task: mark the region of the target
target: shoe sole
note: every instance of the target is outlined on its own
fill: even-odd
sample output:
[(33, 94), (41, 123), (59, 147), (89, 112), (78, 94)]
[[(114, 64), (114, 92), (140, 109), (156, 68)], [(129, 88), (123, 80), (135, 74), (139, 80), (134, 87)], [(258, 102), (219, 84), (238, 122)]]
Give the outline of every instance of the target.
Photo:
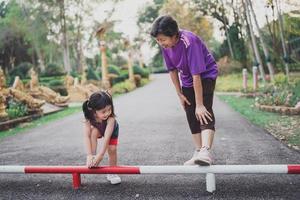
[(116, 185), (121, 183), (121, 181), (117, 182), (111, 182), (112, 185)]
[(201, 166), (210, 166), (211, 164), (209, 162), (202, 160), (195, 160), (194, 163)]

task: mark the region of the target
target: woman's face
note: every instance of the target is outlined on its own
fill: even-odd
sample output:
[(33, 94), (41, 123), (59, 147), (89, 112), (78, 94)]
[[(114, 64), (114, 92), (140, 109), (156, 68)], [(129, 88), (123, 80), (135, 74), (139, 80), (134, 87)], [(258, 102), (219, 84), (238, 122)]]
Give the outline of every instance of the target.
[(158, 34), (156, 38), (157, 43), (162, 47), (165, 48), (170, 48), (174, 46), (175, 46), (176, 42), (177, 44), (177, 40), (178, 40), (176, 35), (169, 37), (171, 36), (167, 36), (163, 34)]
[(110, 115), (111, 115), (112, 111), (112, 107), (113, 106), (109, 105), (104, 108), (96, 111), (95, 116), (96, 114), (96, 118), (102, 121), (103, 120), (107, 120)]

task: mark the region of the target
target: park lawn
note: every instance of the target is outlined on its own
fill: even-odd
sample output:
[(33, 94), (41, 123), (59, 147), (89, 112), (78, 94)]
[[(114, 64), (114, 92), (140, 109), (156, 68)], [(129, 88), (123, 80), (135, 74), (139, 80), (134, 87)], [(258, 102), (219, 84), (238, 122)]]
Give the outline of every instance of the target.
[[(243, 79), (242, 74), (230, 74), (226, 75), (223, 75), (218, 77), (216, 83), (216, 91), (229, 92), (241, 92), (243, 87)], [(248, 84), (247, 90), (250, 91), (252, 90), (253, 80), (252, 81), (252, 76), (248, 76), (247, 86)]]
[(231, 95), (218, 95), (219, 98), (227, 103), (235, 110), (241, 114), (252, 123), (265, 129), (275, 137), (289, 146), (295, 149), (300, 150), (300, 115), (289, 116), (285, 115), (281, 115), (277, 113), (274, 113), (262, 111), (254, 106), (255, 99), (251, 98), (240, 97)]
[[(216, 91), (221, 92), (243, 92), (243, 78), (242, 73), (232, 73), (234, 74), (229, 74), (218, 76), (216, 83)], [(247, 92), (252, 92), (253, 90), (253, 80), (252, 75), (248, 73), (247, 86)], [(300, 79), (300, 72), (291, 72), (290, 75), (290, 81), (292, 82), (296, 80)], [(263, 86), (263, 82), (261, 80), (258, 82), (258, 86), (261, 87)]]
[(5, 131), (1, 131), (0, 134), (0, 139), (5, 137), (8, 136), (14, 135), (25, 131), (30, 129), (36, 127), (49, 123), (49, 122), (64, 118), (65, 117), (71, 115), (75, 113), (81, 112), (81, 106), (77, 106), (75, 107), (69, 107), (61, 111), (51, 114), (47, 115), (37, 119), (30, 122), (20, 124), (13, 128)]

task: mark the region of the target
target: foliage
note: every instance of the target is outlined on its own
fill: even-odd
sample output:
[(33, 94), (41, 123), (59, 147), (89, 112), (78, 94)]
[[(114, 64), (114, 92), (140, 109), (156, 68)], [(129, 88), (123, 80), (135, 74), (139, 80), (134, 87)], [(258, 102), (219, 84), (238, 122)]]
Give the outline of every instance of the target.
[(31, 63), (27, 62), (22, 62), (24, 63), (20, 63), (20, 64), (10, 71), (9, 70), (9, 75), (13, 80), (15, 76), (19, 76), (21, 80), (22, 79), (29, 78), (29, 73), (28, 75), (29, 70), (34, 66)]
[(92, 67), (88, 67), (87, 70), (87, 80), (100, 80), (101, 79), (100, 76)]
[(60, 86), (64, 86), (64, 81), (62, 80), (51, 80), (50, 82), (49, 80), (48, 86), (51, 87)]
[(28, 114), (28, 110), (26, 105), (22, 103), (16, 101), (11, 98), (8, 101), (8, 105), (6, 109), (6, 111), (10, 119), (13, 119), (24, 116)]
[(220, 59), (219, 60), (217, 64), (218, 66), (218, 71), (219, 75), (222, 75), (236, 73), (240, 73), (242, 71), (242, 67), (243, 68), (241, 63), (235, 60), (231, 59), (227, 56), (224, 57)]
[(165, 14), (169, 14), (173, 17), (174, 17), (178, 24), (180, 28), (185, 29), (186, 29), (193, 32), (199, 36), (205, 41), (209, 41), (212, 37), (213, 29), (212, 23), (205, 17), (201, 15), (197, 14), (197, 11), (188, 7), (186, 3), (187, 2), (180, 2), (176, 0), (167, 0), (164, 4), (160, 11), (160, 13)]
[(110, 65), (109, 67), (108, 65), (108, 73), (111, 73), (119, 76), (121, 72), (121, 71), (119, 67), (114, 65)]
[(41, 76), (46, 77), (52, 76), (56, 76), (65, 75), (65, 74), (64, 70), (62, 66), (55, 63), (49, 63), (46, 67), (44, 72), (42, 72)]
[(154, 68), (152, 69), (152, 73), (167, 73), (168, 72), (166, 68), (163, 66), (162, 67)]
[(135, 89), (135, 86), (131, 81), (127, 80), (126, 81), (119, 83), (115, 84), (112, 88), (114, 94), (120, 94), (124, 93), (129, 92)]
[(133, 68), (134, 74), (138, 74), (141, 75), (142, 78), (148, 78), (149, 76), (149, 71), (146, 69), (144, 69), (138, 66), (133, 66)]
[(118, 83), (122, 82), (129, 78), (128, 70), (127, 69), (125, 70), (120, 70), (120, 75), (112, 80), (112, 84), (114, 85)]
[(284, 76), (280, 75), (277, 75), (275, 79), (275, 83), (273, 84), (268, 85), (261, 89), (263, 96), (258, 97), (256, 100), (259, 104), (266, 105), (285, 106), (294, 107), (300, 100), (300, 80), (298, 80), (293, 83), (287, 83), (287, 81)]

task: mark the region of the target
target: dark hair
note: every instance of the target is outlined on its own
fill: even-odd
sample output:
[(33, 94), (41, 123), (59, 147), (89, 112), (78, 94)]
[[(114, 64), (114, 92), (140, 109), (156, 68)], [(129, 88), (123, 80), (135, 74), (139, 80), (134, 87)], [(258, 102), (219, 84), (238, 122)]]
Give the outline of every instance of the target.
[(102, 91), (98, 92), (96, 92), (91, 95), (90, 98), (83, 103), (82, 108), (86, 120), (93, 121), (95, 120), (95, 116), (94, 115), (97, 110), (105, 109), (104, 108), (109, 105), (110, 105), (112, 110), (110, 117), (115, 117), (113, 103), (111, 95), (108, 92)]
[(178, 35), (179, 29), (176, 21), (169, 15), (163, 15), (165, 16), (161, 16), (156, 19), (152, 26), (151, 32), (150, 33), (152, 37), (157, 37), (158, 34), (163, 34), (163, 35), (171, 37), (175, 35)]

